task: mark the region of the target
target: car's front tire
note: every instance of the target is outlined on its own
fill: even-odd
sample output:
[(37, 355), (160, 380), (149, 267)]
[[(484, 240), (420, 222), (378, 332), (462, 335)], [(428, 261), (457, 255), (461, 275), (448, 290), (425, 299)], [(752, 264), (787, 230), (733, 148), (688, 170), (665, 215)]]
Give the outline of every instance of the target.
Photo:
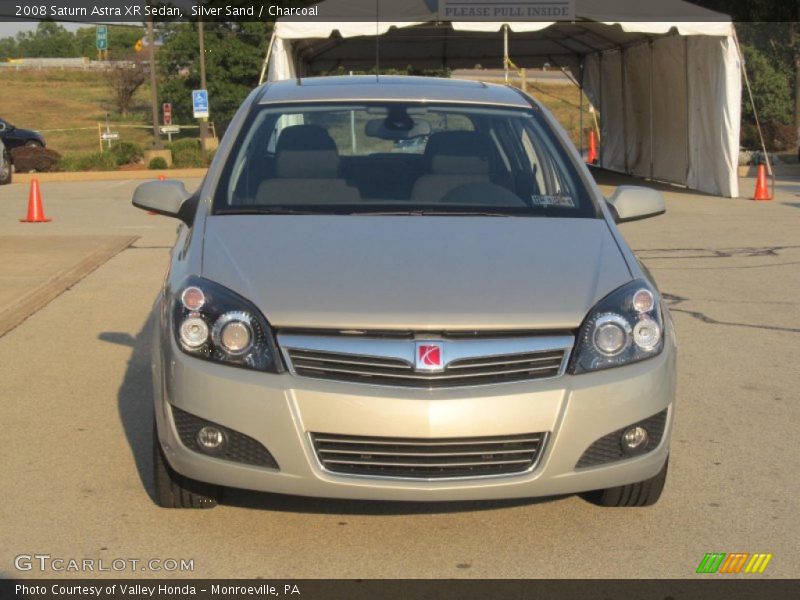
[(194, 480), (177, 473), (168, 463), (158, 438), (157, 430), (154, 423), (153, 432), (153, 459), (154, 467), (155, 499), (158, 505), (165, 508), (197, 508), (204, 509), (216, 507), (221, 496), (221, 487)]
[(606, 507), (636, 507), (651, 506), (659, 500), (665, 484), (668, 468), (669, 456), (665, 462), (660, 472), (652, 478), (636, 483), (605, 489), (592, 491), (580, 494), (583, 499), (595, 505)]

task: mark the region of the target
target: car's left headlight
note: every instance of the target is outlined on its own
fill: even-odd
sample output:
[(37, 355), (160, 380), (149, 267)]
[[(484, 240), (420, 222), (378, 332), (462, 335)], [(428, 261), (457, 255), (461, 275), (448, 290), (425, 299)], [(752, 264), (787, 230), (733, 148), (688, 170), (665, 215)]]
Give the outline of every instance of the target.
[(229, 365), (263, 371), (280, 372), (280, 361), (271, 329), (263, 315), (253, 304), (232, 291), (212, 281), (198, 277), (189, 277), (174, 293), (172, 301), (172, 327), (177, 342), (182, 351), (194, 357)]
[(589, 313), (581, 326), (569, 368), (570, 373), (577, 374), (620, 366), (647, 359), (659, 354), (664, 348), (664, 329), (660, 298), (656, 290), (644, 280), (635, 280), (612, 292), (597, 303)]

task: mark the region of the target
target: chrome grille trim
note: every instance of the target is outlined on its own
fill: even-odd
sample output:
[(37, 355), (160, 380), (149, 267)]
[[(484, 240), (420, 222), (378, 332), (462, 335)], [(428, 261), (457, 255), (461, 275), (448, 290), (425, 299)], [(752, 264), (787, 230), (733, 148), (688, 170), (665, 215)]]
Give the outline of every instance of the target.
[(494, 477), (504, 477), (530, 473), (538, 463), (545, 446), (547, 435), (543, 433), (471, 438), (391, 438), (310, 433), (310, 441), (320, 468), (330, 474), (369, 478), (437, 481)]
[[(338, 335), (323, 336), (295, 334), (278, 334), (278, 343), (292, 375), (354, 383), (425, 388), (471, 386), (554, 378), (564, 374), (575, 337), (567, 335), (466, 339), (438, 338), (422, 334), (412, 339)], [(436, 372), (415, 371), (414, 364), (416, 342), (428, 340), (442, 343), (444, 370)]]

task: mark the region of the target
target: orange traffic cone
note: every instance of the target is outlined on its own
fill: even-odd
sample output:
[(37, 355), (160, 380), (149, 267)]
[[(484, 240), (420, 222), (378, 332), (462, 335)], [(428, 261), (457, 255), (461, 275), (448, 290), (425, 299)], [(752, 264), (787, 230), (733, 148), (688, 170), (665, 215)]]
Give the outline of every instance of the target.
[(765, 164), (759, 164), (758, 169), (756, 185), (753, 200), (760, 201), (766, 201), (772, 199), (768, 186), (766, 176)]
[(586, 162), (589, 164), (596, 164), (598, 160), (598, 154), (596, 144), (596, 139), (594, 130), (590, 128), (589, 133), (589, 146), (587, 158)]
[(35, 178), (31, 180), (28, 203), (27, 217), (23, 219), (20, 219), (20, 222), (33, 223), (50, 222), (51, 219), (46, 218), (44, 213), (40, 189), (38, 179)]

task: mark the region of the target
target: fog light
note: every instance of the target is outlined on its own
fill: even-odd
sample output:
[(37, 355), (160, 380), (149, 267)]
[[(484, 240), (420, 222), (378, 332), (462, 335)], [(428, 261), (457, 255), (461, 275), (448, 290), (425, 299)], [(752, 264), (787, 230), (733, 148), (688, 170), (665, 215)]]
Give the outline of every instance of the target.
[(225, 437), (222, 431), (216, 427), (210, 426), (205, 426), (199, 430), (196, 438), (199, 447), (204, 451), (213, 453), (219, 451), (225, 442)]
[(630, 453), (635, 453), (644, 450), (647, 444), (649, 438), (647, 430), (640, 426), (634, 426), (625, 430), (622, 435), (621, 440), (623, 450)]

